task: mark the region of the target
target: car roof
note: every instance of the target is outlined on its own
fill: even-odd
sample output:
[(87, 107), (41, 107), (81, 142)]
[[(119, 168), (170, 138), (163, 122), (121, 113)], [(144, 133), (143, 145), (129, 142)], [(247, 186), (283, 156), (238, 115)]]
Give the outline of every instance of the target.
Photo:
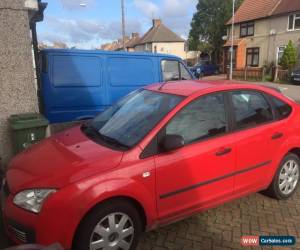
[(240, 83), (234, 81), (224, 80), (209, 81), (197, 80), (188, 80), (186, 81), (172, 81), (170, 82), (153, 84), (146, 87), (145, 88), (149, 90), (165, 93), (184, 96), (190, 96), (196, 94), (201, 94), (205, 92), (222, 91), (238, 89), (248, 89), (246, 88), (260, 90), (268, 92), (278, 92), (278, 90), (275, 90), (268, 87), (254, 84)]

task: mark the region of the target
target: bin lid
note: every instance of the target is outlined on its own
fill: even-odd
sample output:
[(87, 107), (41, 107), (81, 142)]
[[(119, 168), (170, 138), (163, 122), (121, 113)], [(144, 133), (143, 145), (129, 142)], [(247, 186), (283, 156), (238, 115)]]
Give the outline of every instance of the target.
[(26, 114), (21, 114), (11, 115), (9, 119), (11, 128), (14, 130), (20, 130), (30, 128), (41, 127), (48, 126), (49, 122), (48, 121), (42, 114), (36, 113), (24, 113)]

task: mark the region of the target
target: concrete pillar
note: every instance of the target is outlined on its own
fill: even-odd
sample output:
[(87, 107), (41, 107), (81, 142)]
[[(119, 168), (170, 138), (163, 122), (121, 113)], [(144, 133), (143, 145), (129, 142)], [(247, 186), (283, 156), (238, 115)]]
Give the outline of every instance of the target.
[(30, 32), (28, 15), (28, 11), (24, 7), (24, 0), (1, 0), (0, 3), (0, 156), (2, 159), (2, 167), (6, 166), (12, 154), (9, 128), (7, 119), (10, 115), (25, 112), (38, 112), (38, 107), (37, 90), (34, 82), (33, 59)]

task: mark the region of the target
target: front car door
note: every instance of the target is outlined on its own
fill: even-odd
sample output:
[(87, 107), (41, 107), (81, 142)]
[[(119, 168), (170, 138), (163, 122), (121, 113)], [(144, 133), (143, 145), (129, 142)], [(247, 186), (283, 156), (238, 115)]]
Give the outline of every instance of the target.
[(201, 97), (193, 101), (178, 112), (162, 130), (160, 133), (162, 138), (165, 134), (172, 134), (181, 135), (185, 141), (184, 147), (171, 152), (160, 153), (155, 156), (157, 187), (157, 202), (158, 210), (162, 223), (170, 219), (173, 220), (177, 217), (182, 217), (216, 202), (220, 202), (221, 199), (229, 196), (233, 191), (233, 177), (231, 176), (235, 167), (235, 156), (234, 137), (226, 132), (229, 132), (228, 119), (226, 113), (227, 106), (225, 94), (221, 93), (217, 93)]
[(271, 171), (272, 151), (270, 147), (272, 132), (274, 116), (271, 105), (263, 92), (252, 90), (240, 90), (231, 92), (230, 97), (234, 118), (234, 125), (235, 135), (237, 139), (236, 150), (236, 164), (235, 187), (235, 192), (241, 194), (255, 191), (265, 186), (267, 174)]

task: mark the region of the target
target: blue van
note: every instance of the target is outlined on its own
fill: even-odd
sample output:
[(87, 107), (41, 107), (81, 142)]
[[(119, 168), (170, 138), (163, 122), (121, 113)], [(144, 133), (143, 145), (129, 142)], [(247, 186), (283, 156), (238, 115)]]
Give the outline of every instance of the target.
[(93, 51), (56, 49), (46, 49), (41, 52), (42, 54), (41, 96), (43, 104), (43, 110), (44, 114), (51, 123), (56, 123), (81, 120), (93, 118), (97, 113), (102, 111), (122, 97), (132, 91), (152, 83), (174, 80), (193, 79), (193, 76), (180, 58), (171, 55), (147, 53), (102, 51), (97, 50)]

